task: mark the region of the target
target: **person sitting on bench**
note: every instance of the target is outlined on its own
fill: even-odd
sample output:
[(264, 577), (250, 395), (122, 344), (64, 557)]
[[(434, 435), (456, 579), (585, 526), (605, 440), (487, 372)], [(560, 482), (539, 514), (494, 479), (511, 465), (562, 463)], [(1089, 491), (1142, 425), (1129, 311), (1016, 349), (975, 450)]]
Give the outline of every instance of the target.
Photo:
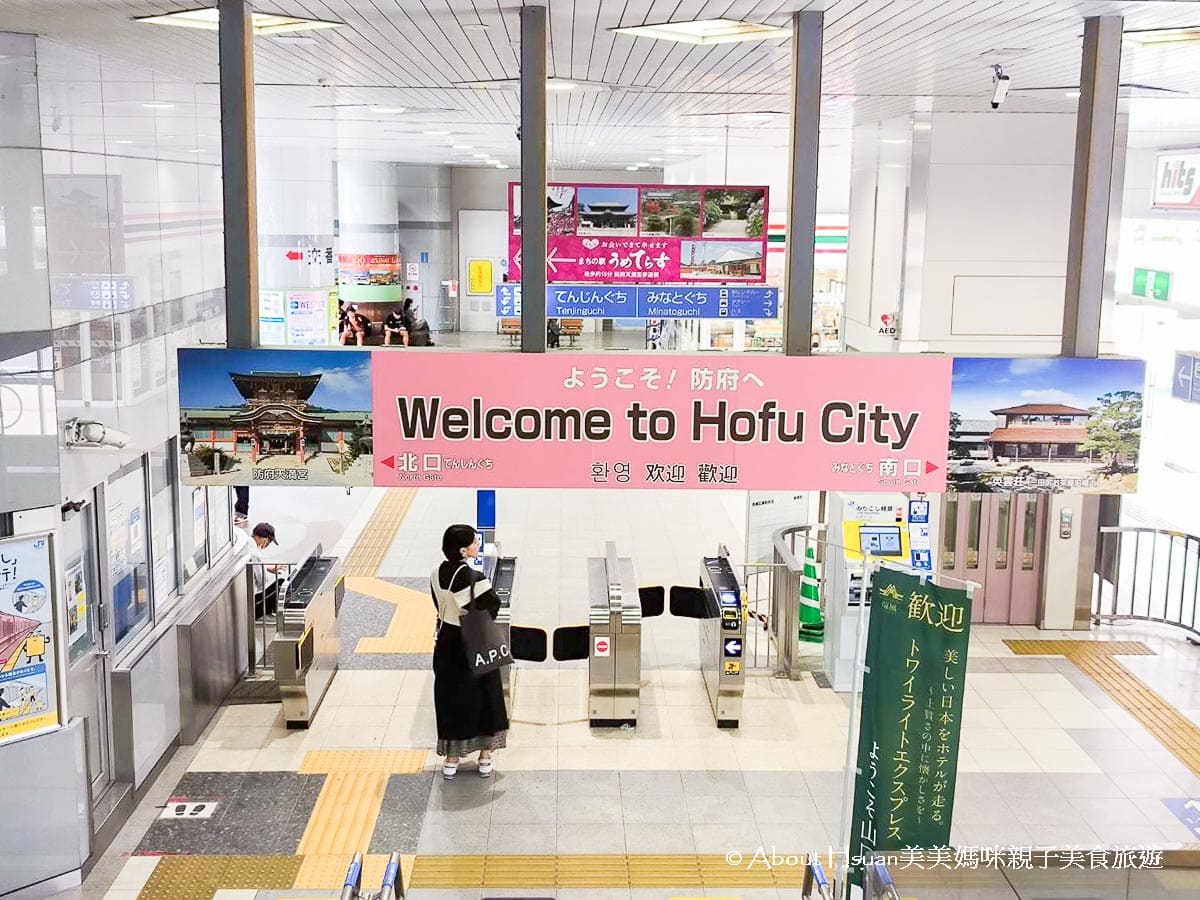
[(385, 346), (391, 345), (393, 335), (397, 335), (405, 347), (409, 346), (410, 338), (408, 329), (403, 310), (398, 307), (390, 311), (385, 318), (383, 324), (383, 341)]

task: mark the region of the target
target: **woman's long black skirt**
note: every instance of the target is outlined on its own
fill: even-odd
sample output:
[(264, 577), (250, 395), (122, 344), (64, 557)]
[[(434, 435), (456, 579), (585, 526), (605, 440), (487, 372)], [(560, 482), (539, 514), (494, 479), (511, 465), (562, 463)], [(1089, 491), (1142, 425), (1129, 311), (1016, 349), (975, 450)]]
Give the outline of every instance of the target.
[(460, 757), (479, 750), (494, 750), (505, 746), (508, 724), (500, 673), (495, 671), (474, 680), (468, 672), (461, 627), (443, 623), (436, 642), (433, 657), (434, 697), (437, 725), (437, 754), (443, 756)]

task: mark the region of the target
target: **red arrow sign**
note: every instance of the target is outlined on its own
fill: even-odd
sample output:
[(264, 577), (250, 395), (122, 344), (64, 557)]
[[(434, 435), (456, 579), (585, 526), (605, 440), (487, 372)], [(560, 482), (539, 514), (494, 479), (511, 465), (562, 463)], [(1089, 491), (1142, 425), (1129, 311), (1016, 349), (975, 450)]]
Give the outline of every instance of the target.
[(295, 250), (291, 250), (286, 253), (286, 259), (293, 261), (299, 261), (303, 259), (304, 255), (302, 251)]
[(395, 460), (394, 456), (389, 456), (381, 461), (383, 465), (389, 468), (394, 468), (395, 464)]
[(927, 461), (925, 465), (925, 473), (928, 474), (938, 470), (940, 467), (932, 463)]

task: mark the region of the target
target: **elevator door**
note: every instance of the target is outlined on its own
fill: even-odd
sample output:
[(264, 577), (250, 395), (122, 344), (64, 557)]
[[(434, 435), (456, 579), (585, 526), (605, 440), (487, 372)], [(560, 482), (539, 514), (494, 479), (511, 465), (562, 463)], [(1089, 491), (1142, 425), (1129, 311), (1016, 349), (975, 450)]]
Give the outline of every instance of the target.
[(1041, 495), (952, 493), (945, 495), (941, 543), (942, 573), (980, 584), (973, 598), (972, 617), (973, 622), (1021, 625), (1036, 624), (1041, 604), (1042, 568), (1047, 502)]

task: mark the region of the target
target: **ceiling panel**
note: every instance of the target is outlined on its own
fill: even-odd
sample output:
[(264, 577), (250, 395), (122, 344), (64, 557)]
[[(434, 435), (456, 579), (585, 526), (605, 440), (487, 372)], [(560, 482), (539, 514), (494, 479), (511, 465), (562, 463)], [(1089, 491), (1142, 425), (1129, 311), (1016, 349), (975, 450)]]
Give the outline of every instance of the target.
[[(513, 79), (519, 74), (519, 0), (261, 0), (259, 9), (345, 22), (299, 45), (265, 37), (255, 42), (259, 138), (267, 143), (323, 145), (363, 154), (435, 162), (471, 159), (470, 152), (487, 152), (515, 165), (518, 95), (514, 88), (463, 88), (462, 82)], [(786, 112), (789, 99), (790, 40), (699, 46), (615, 35), (613, 27), (721, 16), (785, 25), (807, 0), (549, 0), (548, 71), (557, 78), (603, 83), (610, 89), (551, 93), (548, 102), (552, 157), (564, 165), (618, 166), (655, 156), (695, 154), (713, 146), (783, 146), (787, 139), (785, 115), (746, 120), (745, 113)], [(1083, 17), (1102, 14), (1124, 14), (1127, 30), (1200, 24), (1200, 4), (1191, 0), (826, 0), (822, 128), (833, 133), (867, 122), (905, 114), (920, 102), (942, 111), (988, 110), (992, 63), (1002, 63), (1015, 88), (1002, 112), (1064, 112), (1074, 108), (1061, 89), (1077, 84)], [(126, 99), (88, 95), (95, 69), (52, 60), (41, 74), (64, 122), (90, 120), (100, 103), (130, 130), (145, 132), (138, 118), (169, 123), (173, 116), (195, 119), (194, 133), (211, 137), (216, 113), (217, 43), (213, 33), (136, 24), (133, 17), (190, 8), (203, 0), (0, 0), (0, 19), (8, 29), (31, 32), (102, 55), (105, 79), (138, 85)], [(1126, 42), (1122, 80), (1180, 91), (1182, 97), (1200, 98), (1200, 44), (1149, 48)], [(174, 111), (143, 110), (142, 98), (176, 97)], [(403, 115), (374, 113), (371, 106), (407, 107)], [(452, 144), (472, 144), (472, 151), (453, 151)]]

